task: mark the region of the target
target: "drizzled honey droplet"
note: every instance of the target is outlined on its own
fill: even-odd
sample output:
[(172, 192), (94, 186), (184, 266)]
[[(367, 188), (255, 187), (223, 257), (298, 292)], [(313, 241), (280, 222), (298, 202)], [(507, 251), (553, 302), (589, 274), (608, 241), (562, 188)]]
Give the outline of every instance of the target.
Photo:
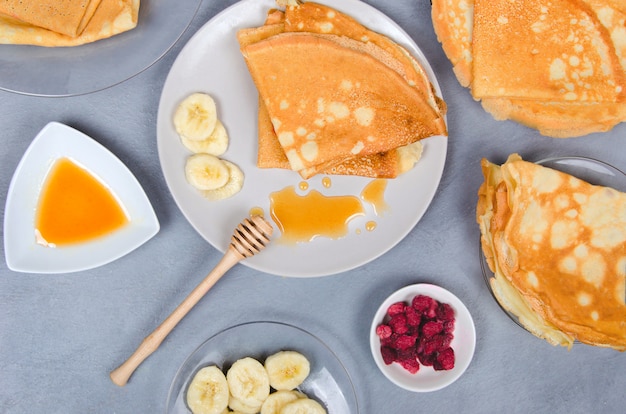
[(328, 177), (324, 177), (322, 180), (322, 184), (324, 188), (330, 188), (332, 184), (332, 182), (330, 178)]
[(377, 216), (381, 216), (383, 213), (389, 209), (389, 207), (384, 198), (385, 191), (387, 186), (387, 180), (383, 179), (375, 179), (368, 183), (361, 193), (361, 198), (372, 205)]
[(250, 217), (257, 216), (264, 217), (265, 214), (263, 208), (257, 206), (250, 208), (249, 215)]

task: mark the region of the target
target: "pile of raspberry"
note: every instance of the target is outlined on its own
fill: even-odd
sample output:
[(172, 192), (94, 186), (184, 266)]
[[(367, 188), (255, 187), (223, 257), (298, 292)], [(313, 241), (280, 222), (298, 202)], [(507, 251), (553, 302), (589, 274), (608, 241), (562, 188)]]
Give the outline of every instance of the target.
[(377, 326), (376, 332), (381, 342), (381, 354), (385, 364), (399, 363), (403, 368), (413, 374), (419, 371), (420, 363), (425, 366), (432, 366), (434, 370), (449, 370), (453, 368), (455, 363), (455, 354), (450, 345), (452, 341), (455, 322), (455, 313), (453, 308), (448, 304), (440, 302), (426, 295), (417, 295), (412, 300), (410, 304), (406, 302), (397, 302), (388, 307), (384, 322)]

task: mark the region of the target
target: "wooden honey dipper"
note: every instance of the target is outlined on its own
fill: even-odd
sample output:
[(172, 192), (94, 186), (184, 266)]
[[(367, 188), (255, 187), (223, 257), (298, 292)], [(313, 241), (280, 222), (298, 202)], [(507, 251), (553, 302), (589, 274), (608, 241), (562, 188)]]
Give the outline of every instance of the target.
[(158, 348), (164, 339), (193, 307), (229, 269), (242, 260), (258, 253), (269, 243), (273, 230), (271, 224), (260, 216), (253, 216), (249, 219), (245, 219), (235, 230), (228, 249), (218, 264), (205, 278), (161, 324), (150, 334), (145, 338), (133, 354), (121, 365), (110, 373), (111, 380), (118, 386), (124, 386), (137, 367)]

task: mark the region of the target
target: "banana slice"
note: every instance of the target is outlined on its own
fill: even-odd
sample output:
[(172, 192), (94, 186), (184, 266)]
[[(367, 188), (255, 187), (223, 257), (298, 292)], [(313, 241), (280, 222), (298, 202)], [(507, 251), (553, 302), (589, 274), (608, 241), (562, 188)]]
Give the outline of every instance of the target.
[(255, 359), (250, 357), (245, 357), (234, 362), (232, 366), (228, 369), (226, 376), (231, 396), (235, 399), (247, 406), (260, 408), (262, 404), (268, 396), (270, 391), (269, 378), (267, 372), (261, 363)]
[(207, 138), (200, 140), (194, 140), (181, 136), (181, 142), (187, 149), (194, 153), (206, 153), (217, 156), (224, 154), (228, 148), (229, 140), (228, 134), (222, 122), (218, 119), (216, 122), (214, 130)]
[(259, 413), (261, 408), (261, 404), (257, 404), (251, 405), (247, 404), (236, 398), (231, 395), (229, 401), (229, 408), (234, 411), (244, 414), (255, 414)]
[(224, 160), (220, 160), (227, 166), (229, 177), (225, 185), (219, 188), (212, 190), (202, 191), (203, 196), (212, 201), (225, 199), (231, 197), (237, 193), (242, 189), (244, 181), (244, 174), (238, 166), (231, 162)]
[(295, 391), (280, 390), (270, 394), (263, 404), (262, 403), (260, 414), (280, 414), (281, 410), (285, 405), (298, 399), (303, 397), (305, 398), (307, 397)]
[(418, 162), (422, 155), (423, 149), (423, 145), (421, 141), (416, 141), (416, 142), (397, 148), (398, 153), (399, 157), (399, 170), (401, 174), (413, 168), (414, 165)]
[(195, 188), (199, 190), (213, 190), (225, 186), (229, 180), (230, 176), (229, 169), (223, 161), (217, 157), (209, 154), (194, 154), (188, 158), (185, 167), (185, 173), (187, 181)]
[(173, 123), (178, 134), (191, 140), (203, 140), (211, 135), (216, 125), (217, 119), (216, 105), (212, 97), (205, 93), (196, 92), (191, 94), (184, 99), (177, 107), (173, 117)]
[(227, 381), (223, 371), (216, 366), (207, 366), (198, 371), (192, 380), (187, 391), (186, 398), (187, 404), (193, 414), (220, 414), (227, 408), (229, 401), (229, 390)]
[(280, 414), (327, 414), (326, 410), (321, 404), (314, 400), (309, 398), (301, 398), (287, 404), (281, 409)]
[(265, 365), (269, 378), (271, 387), (277, 390), (292, 390), (299, 386), (306, 378), (309, 374), (310, 370), (310, 364), (307, 358), (299, 352), (293, 351), (280, 351), (266, 358)]

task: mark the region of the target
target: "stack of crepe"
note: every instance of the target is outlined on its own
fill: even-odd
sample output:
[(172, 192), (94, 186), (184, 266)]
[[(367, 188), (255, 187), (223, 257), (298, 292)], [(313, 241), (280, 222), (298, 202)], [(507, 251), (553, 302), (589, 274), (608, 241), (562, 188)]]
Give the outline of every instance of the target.
[(591, 184), (565, 173), (523, 160), (514, 153), (501, 167), (483, 159), (482, 167), (485, 180), (478, 192), (477, 219), (481, 232), (481, 245), (488, 264), (494, 275), (490, 280), (491, 289), (502, 307), (514, 314), (529, 331), (555, 345), (571, 347), (574, 341), (626, 351), (626, 194), (610, 188)]
[(238, 38), (244, 58), (259, 92), (258, 131), (258, 166), (262, 168), (285, 168), (297, 171), (304, 179), (320, 173), (392, 178), (412, 167), (421, 152), (420, 139), (437, 135), (447, 135), (444, 118), (445, 104), (436, 94), (422, 67), (404, 48), (383, 35), (371, 31), (349, 16), (325, 5), (307, 2), (289, 6), (284, 10), (270, 10), (263, 26), (243, 29), (238, 32)]
[(474, 98), (481, 101), (484, 108), (498, 120), (511, 119), (538, 130), (544, 135), (565, 138), (609, 130), (626, 119), (626, 3), (622, 0), (552, 0), (548, 3), (542, 0), (432, 0), (432, 18), (435, 31), (461, 85), (469, 87)]
[(80, 45), (109, 37), (132, 29), (136, 27), (140, 0), (34, 0), (30, 1), (14, 0), (1, 0), (0, 5), (0, 44), (24, 44), (51, 47)]

